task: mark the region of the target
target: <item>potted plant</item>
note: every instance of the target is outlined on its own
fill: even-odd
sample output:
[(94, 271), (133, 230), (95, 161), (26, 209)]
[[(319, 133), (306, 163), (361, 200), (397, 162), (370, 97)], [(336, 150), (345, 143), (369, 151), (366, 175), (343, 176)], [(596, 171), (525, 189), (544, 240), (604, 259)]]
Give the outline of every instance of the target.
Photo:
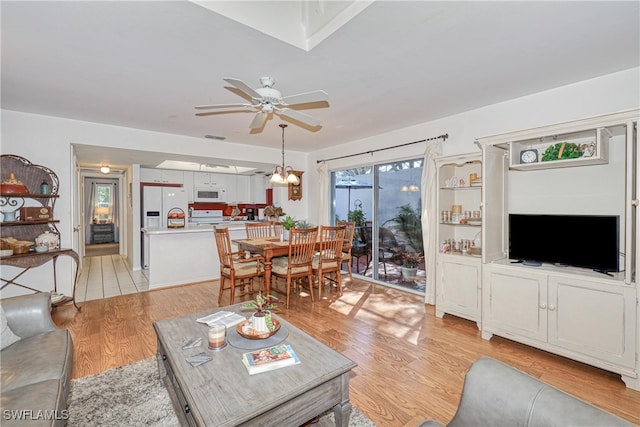
[(406, 252), (402, 254), (403, 261), (403, 265), (401, 266), (401, 270), (403, 281), (414, 281), (417, 274), (418, 266), (422, 261), (424, 257), (420, 253), (414, 252)]
[(284, 235), (284, 240), (287, 241), (289, 237), (289, 233), (290, 229), (296, 226), (296, 222), (294, 218), (288, 215), (282, 223), (284, 230), (285, 230)]
[(248, 302), (242, 305), (243, 308), (250, 308), (254, 309), (251, 319), (252, 328), (257, 332), (261, 333), (274, 331), (274, 326), (271, 315), (271, 310), (276, 309), (277, 305), (273, 303), (278, 299), (272, 295), (264, 295), (260, 291), (254, 300)]
[(264, 213), (267, 218), (271, 221), (278, 221), (280, 216), (284, 216), (285, 214), (282, 208), (281, 207), (277, 207), (270, 205), (269, 205), (264, 208)]

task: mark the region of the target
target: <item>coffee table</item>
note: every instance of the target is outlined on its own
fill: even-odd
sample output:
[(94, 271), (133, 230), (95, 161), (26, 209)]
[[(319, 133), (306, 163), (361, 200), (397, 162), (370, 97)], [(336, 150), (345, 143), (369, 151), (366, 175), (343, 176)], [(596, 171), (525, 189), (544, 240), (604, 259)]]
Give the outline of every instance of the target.
[[(283, 343), (291, 345), (301, 360), (300, 364), (250, 376), (241, 360), (241, 355), (249, 350), (238, 348), (228, 344), (223, 350), (211, 351), (207, 348), (207, 326), (196, 322), (197, 318), (221, 310), (232, 311), (250, 317), (251, 311), (241, 310), (242, 303), (153, 323), (158, 339), (158, 359), (160, 376), (168, 390), (181, 425), (202, 426), (299, 426), (325, 411), (333, 408), (337, 426), (348, 426), (351, 409), (349, 398), (349, 372), (357, 364), (276, 315), (289, 332)], [(203, 351), (211, 355), (213, 360), (197, 367), (192, 367), (185, 358)], [(185, 339), (198, 336), (203, 338), (202, 346), (187, 350), (181, 350)]]

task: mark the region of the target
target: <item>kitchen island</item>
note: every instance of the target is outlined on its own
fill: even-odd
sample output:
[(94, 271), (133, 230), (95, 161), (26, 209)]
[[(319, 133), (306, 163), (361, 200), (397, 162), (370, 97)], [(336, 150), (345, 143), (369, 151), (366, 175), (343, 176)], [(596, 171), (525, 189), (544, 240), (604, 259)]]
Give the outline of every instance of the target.
[[(144, 239), (149, 239), (149, 267), (148, 271), (149, 289), (154, 289), (172, 286), (219, 279), (220, 275), (220, 265), (212, 224), (202, 224), (178, 228), (143, 228)], [(218, 227), (228, 227), (232, 239), (242, 238), (246, 237), (244, 222), (234, 221), (217, 224)]]

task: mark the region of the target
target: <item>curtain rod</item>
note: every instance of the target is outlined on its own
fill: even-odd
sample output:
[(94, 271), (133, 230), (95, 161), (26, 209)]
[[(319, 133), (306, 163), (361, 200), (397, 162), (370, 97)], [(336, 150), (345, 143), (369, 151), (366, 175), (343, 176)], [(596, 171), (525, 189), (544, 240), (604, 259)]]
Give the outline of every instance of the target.
[(363, 152), (336, 157), (327, 159), (317, 160), (317, 163), (335, 160), (357, 156), (367, 154), (372, 154), (375, 152), (387, 150), (415, 144), (434, 140), (438, 139), (442, 139), (444, 142), (448, 138), (448, 134), (444, 134), (438, 136), (412, 142), (397, 145)]

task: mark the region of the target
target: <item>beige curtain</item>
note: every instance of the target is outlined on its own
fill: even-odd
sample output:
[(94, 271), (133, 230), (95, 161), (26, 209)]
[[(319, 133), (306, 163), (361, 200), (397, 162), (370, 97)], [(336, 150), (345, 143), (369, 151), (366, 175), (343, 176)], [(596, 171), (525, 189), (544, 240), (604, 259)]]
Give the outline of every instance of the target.
[(319, 191), (319, 200), (317, 216), (318, 218), (318, 225), (323, 224), (330, 224), (329, 220), (328, 199), (330, 193), (329, 190), (329, 182), (330, 182), (327, 163), (323, 161), (319, 163), (317, 167)]
[(426, 282), (425, 303), (435, 305), (436, 298), (435, 293), (435, 266), (436, 254), (438, 250), (438, 243), (436, 240), (436, 236), (438, 217), (435, 211), (436, 207), (436, 202), (437, 190), (435, 158), (442, 155), (442, 143), (441, 138), (433, 141), (428, 142), (424, 154), (424, 162), (421, 183), (423, 204), (422, 209), (421, 219), (423, 235), (423, 243), (425, 250)]

